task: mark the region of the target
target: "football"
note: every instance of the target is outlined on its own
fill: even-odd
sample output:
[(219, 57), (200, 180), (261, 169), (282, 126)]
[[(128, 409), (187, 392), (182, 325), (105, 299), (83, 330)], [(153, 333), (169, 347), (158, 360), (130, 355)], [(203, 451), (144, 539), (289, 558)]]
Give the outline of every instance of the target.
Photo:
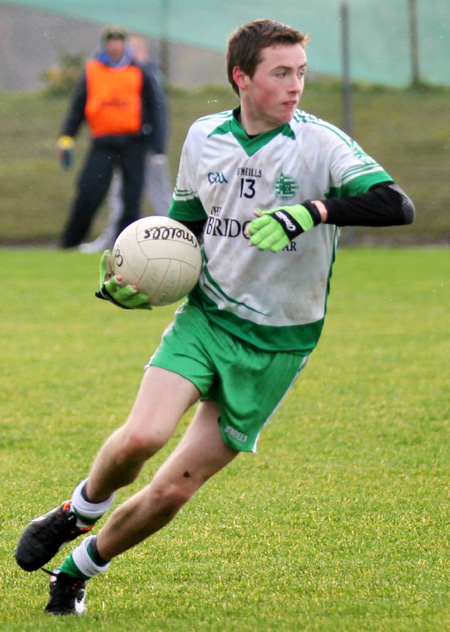
[(125, 228), (117, 238), (112, 251), (112, 266), (114, 275), (120, 275), (123, 279), (122, 285), (136, 285), (139, 292), (147, 295), (149, 303), (153, 306), (169, 305), (185, 297), (197, 282), (200, 273), (202, 260), (200, 246), (194, 234), (182, 224), (172, 219), (161, 216), (151, 216), (137, 220)]

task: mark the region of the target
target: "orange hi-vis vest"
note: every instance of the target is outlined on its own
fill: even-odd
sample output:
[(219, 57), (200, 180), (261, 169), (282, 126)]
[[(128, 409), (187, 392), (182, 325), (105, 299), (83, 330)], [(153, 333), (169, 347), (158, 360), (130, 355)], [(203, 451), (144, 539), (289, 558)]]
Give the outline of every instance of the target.
[(138, 133), (142, 126), (142, 102), (141, 98), (143, 81), (141, 69), (136, 66), (129, 66), (122, 68), (111, 68), (96, 60), (90, 60), (86, 66), (86, 74), (87, 96), (85, 111), (85, 116), (92, 138), (108, 135), (118, 135)]

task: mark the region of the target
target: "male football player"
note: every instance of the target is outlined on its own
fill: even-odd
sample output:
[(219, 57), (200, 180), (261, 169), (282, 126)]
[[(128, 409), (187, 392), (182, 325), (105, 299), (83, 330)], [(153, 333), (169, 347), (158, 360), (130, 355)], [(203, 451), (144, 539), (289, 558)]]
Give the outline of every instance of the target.
[[(87, 536), (52, 574), (47, 612), (65, 615), (83, 610), (85, 582), (108, 568), (112, 559), (165, 527), (206, 481), (243, 452), (255, 451), (259, 434), (307, 362), (320, 337), (324, 321), (330, 279), (340, 227), (349, 225), (378, 226), (410, 224), (414, 217), (414, 205), (381, 166), (339, 129), (297, 108), (303, 91), (307, 60), (303, 33), (271, 20), (258, 20), (240, 27), (229, 39), (227, 58), (228, 78), (241, 103), (235, 110), (203, 117), (191, 125), (182, 152), (179, 171), (169, 215), (189, 227), (202, 239), (204, 264), (199, 282), (177, 313), (146, 369), (138, 395), (127, 421), (102, 446), (86, 479), (77, 485), (69, 501), (32, 522), (21, 536), (15, 553), (18, 564), (28, 572), (43, 567), (65, 542), (85, 533), (112, 506), (114, 492), (136, 480), (145, 462), (167, 443), (184, 413), (200, 399), (196, 413), (183, 438), (149, 483), (116, 509), (96, 535)], [(121, 287), (120, 277), (111, 276), (110, 252), (102, 257), (100, 297), (126, 308), (148, 307), (146, 299), (132, 286)]]

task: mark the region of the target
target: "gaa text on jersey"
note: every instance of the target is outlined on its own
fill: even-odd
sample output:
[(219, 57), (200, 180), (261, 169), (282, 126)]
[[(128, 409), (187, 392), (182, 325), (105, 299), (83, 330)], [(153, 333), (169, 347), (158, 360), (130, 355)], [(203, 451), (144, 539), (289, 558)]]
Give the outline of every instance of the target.
[(211, 184), (221, 184), (228, 183), (228, 181), (223, 173), (224, 172), (209, 172), (208, 175), (208, 182)]

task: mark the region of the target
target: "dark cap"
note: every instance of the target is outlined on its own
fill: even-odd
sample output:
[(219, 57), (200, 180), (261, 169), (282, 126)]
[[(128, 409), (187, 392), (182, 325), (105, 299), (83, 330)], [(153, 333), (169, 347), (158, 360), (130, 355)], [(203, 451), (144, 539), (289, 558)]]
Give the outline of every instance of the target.
[(120, 39), (124, 41), (126, 40), (128, 34), (126, 29), (119, 25), (110, 25), (103, 28), (101, 32), (101, 42), (104, 43), (111, 39)]

